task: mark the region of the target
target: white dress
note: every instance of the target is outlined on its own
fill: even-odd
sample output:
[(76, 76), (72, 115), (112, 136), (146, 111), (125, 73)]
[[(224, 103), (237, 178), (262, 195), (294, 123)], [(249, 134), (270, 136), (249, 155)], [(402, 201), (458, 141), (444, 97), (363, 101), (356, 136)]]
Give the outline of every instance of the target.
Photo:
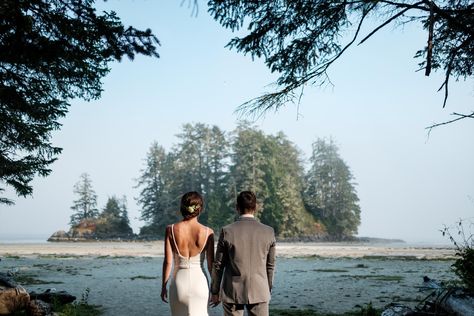
[(209, 289), (207, 277), (204, 271), (204, 267), (203, 263), (205, 258), (204, 248), (207, 243), (208, 233), (206, 229), (206, 241), (199, 254), (189, 258), (182, 256), (179, 252), (174, 235), (173, 224), (171, 230), (176, 251), (173, 250), (173, 272), (169, 290), (169, 299), (172, 316), (208, 316), (208, 309)]

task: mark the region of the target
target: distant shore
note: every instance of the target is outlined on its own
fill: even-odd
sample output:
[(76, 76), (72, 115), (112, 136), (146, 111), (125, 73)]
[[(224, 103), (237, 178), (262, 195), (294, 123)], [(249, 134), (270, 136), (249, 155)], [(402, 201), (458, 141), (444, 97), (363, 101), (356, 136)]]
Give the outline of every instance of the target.
[[(451, 246), (411, 245), (406, 243), (360, 242), (277, 242), (277, 256), (287, 258), (297, 257), (350, 258), (375, 257), (392, 257), (422, 259), (449, 259), (454, 257), (455, 251)], [(87, 256), (96, 257), (100, 256), (121, 257), (163, 257), (163, 241), (135, 242), (106, 242), (96, 241), (94, 242), (70, 242), (36, 243), (0, 243), (0, 257), (11, 256), (29, 257), (42, 256), (55, 256), (62, 257)]]

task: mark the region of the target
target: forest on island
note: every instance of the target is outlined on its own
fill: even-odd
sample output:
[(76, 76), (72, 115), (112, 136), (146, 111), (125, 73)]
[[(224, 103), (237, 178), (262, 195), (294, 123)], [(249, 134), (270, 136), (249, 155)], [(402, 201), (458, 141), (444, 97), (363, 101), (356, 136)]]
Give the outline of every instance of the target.
[[(240, 191), (251, 190), (256, 193), (258, 201), (257, 217), (263, 223), (272, 226), (278, 238), (300, 238), (341, 240), (355, 235), (360, 222), (360, 208), (354, 178), (348, 166), (340, 156), (334, 140), (316, 139), (312, 144), (312, 150), (309, 161), (305, 161), (301, 152), (282, 132), (273, 135), (269, 135), (243, 121), (234, 131), (227, 132), (214, 125), (210, 126), (202, 123), (185, 124), (177, 137), (178, 141), (168, 151), (156, 141), (151, 144), (136, 183), (139, 193), (136, 199), (141, 211), (141, 218), (146, 224), (139, 230), (142, 237), (162, 237), (166, 226), (181, 219), (179, 205), (182, 194), (189, 191), (198, 191), (203, 195), (205, 203), (204, 211), (200, 216), (200, 222), (218, 231), (223, 226), (233, 221), (237, 215), (235, 211), (236, 196)], [(94, 237), (109, 236), (130, 236), (132, 232), (129, 223), (125, 198), (110, 197), (106, 205), (100, 213), (97, 207), (97, 198), (88, 174), (83, 174), (73, 190), (78, 197), (72, 207), (71, 224), (73, 228), (90, 222), (96, 227)]]
[[(74, 186), (73, 191), (77, 198), (71, 207), (73, 213), (70, 218), (70, 222), (71, 228), (68, 234), (58, 235), (55, 233), (52, 237), (67, 238), (83, 238), (108, 239), (119, 238), (130, 239), (134, 236), (129, 219), (126, 195), (120, 198), (114, 195), (108, 198), (105, 206), (100, 211), (97, 205), (97, 195), (94, 190), (92, 185), (92, 181), (88, 173), (81, 174), (80, 179)], [(53, 238), (51, 241), (60, 241)]]
[(355, 235), (360, 222), (360, 209), (353, 176), (348, 166), (340, 156), (336, 145), (333, 140), (316, 139), (313, 143), (307, 169), (301, 150), (281, 132), (274, 135), (267, 135), (244, 121), (234, 131), (226, 132), (217, 127), (199, 123), (183, 125), (181, 132), (177, 136), (178, 142), (167, 152), (157, 141), (152, 144), (146, 156), (144, 168), (141, 170), (137, 185), (140, 191), (137, 201), (142, 210), (141, 219), (148, 223), (139, 231), (143, 235), (163, 235), (166, 225), (179, 220), (179, 203), (181, 195), (188, 191), (198, 191), (203, 195), (205, 202), (205, 210), (200, 216), (200, 221), (218, 231), (224, 225), (233, 221), (236, 215), (235, 208), (235, 200), (238, 193), (243, 190), (251, 190), (256, 193), (259, 204), (257, 216), (261, 222), (273, 227), (280, 238), (286, 238), (307, 236), (318, 237), (329, 236), (335, 240)]

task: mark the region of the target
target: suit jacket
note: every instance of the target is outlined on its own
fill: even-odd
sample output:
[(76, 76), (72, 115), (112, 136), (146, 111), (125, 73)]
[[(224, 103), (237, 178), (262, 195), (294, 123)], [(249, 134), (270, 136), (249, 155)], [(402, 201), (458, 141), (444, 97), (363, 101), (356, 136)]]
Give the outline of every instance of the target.
[(275, 266), (275, 237), (273, 228), (263, 224), (251, 217), (240, 217), (237, 221), (222, 228), (217, 245), (216, 254), (212, 272), (211, 293), (216, 294), (220, 293), (220, 298), (222, 302), (238, 304), (252, 304), (269, 301), (272, 287), (273, 277)]

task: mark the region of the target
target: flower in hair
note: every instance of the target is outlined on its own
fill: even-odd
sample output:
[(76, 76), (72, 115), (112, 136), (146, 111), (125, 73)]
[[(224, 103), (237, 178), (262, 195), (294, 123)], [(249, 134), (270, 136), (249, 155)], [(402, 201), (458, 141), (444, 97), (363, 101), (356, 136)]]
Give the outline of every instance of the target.
[(196, 205), (191, 205), (187, 207), (188, 212), (192, 214), (193, 213), (197, 210), (199, 206), (195, 204)]

